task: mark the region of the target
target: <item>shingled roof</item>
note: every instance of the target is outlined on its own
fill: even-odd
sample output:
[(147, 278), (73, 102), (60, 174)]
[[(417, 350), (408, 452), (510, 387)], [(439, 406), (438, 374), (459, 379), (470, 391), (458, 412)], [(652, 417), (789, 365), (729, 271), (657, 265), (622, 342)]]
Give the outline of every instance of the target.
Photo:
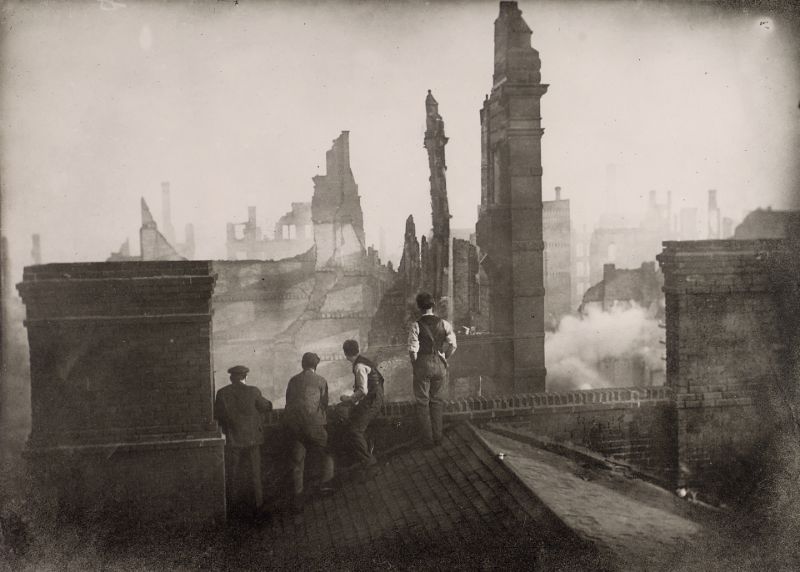
[[(591, 567), (592, 550), (557, 519), (487, 445), (471, 425), (462, 423), (447, 430), (441, 447), (429, 450), (414, 448), (401, 449), (381, 460), (373, 475), (365, 480), (345, 478), (342, 486), (332, 496), (310, 500), (300, 515), (278, 510), (271, 521), (256, 532), (264, 539), (259, 549), (272, 567), (301, 569), (332, 567), (343, 569), (350, 567), (452, 568), (528, 569), (545, 562)], [(248, 551), (238, 564), (246, 565), (259, 557)], [(229, 562), (235, 568), (237, 561)]]

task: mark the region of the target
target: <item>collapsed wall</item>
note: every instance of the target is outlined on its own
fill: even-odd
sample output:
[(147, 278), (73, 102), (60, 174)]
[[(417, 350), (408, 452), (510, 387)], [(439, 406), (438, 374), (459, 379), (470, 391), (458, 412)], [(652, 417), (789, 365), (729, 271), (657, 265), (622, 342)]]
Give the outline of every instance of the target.
[(259, 387), (267, 398), (279, 406), (283, 405), (288, 379), (300, 371), (300, 359), (304, 352), (316, 352), (322, 359), (317, 371), (328, 379), (332, 393), (351, 389), (353, 381), (351, 369), (342, 352), (342, 342), (347, 339), (356, 339), (361, 345), (366, 346), (373, 316), (393, 273), (380, 264), (375, 253), (363, 259), (359, 266), (316, 268), (313, 251), (294, 258), (278, 261), (214, 261), (211, 266), (218, 277), (212, 300), (214, 332), (213, 336), (214, 368), (218, 387), (225, 384), (227, 368), (237, 364), (247, 365), (251, 370), (249, 382)]

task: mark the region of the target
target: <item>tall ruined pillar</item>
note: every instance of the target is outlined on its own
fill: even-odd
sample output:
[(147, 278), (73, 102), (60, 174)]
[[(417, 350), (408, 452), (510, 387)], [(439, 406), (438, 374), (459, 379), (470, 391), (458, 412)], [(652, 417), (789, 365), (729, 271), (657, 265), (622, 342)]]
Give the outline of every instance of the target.
[[(429, 89), (425, 102), (426, 110), (426, 128), (424, 143), (429, 158), (431, 206), (432, 210), (433, 234), (429, 245), (430, 251), (432, 276), (430, 276), (434, 298), (439, 302), (444, 297), (451, 297), (448, 290), (450, 257), (450, 217), (446, 181), (445, 145), (449, 142), (444, 131), (444, 122), (438, 111), (438, 103)], [(448, 300), (447, 307), (451, 308), (452, 302)]]
[(545, 387), (543, 252), (541, 180), (542, 175), (540, 98), (546, 93), (548, 85), (541, 83), (539, 54), (531, 46), (531, 32), (515, 2), (500, 2), (500, 14), (495, 23), (495, 49), (493, 87), (481, 110), (482, 146), (482, 196), (477, 232), (477, 242), (484, 256), (481, 264), (488, 278), (490, 322), (492, 331), (513, 337), (513, 391), (543, 391)]

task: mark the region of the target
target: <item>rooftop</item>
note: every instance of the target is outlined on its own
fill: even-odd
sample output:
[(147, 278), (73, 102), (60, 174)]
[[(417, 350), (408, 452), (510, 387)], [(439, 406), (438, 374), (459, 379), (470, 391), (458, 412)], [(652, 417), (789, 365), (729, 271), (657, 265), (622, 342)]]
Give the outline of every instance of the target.
[(719, 545), (719, 530), (728, 513), (681, 499), (624, 471), (545, 450), (523, 429), (499, 422), (479, 430), (467, 421), (448, 426), (442, 446), (428, 451), (404, 445), (384, 453), (372, 475), (363, 479), (344, 471), (339, 488), (329, 497), (312, 496), (298, 515), (278, 499), (270, 518), (258, 523), (229, 523), (225, 527), (181, 532), (151, 529), (133, 531), (123, 527), (92, 535), (66, 533), (60, 528), (32, 533), (43, 538), (25, 555), (29, 564), (159, 570), (180, 568), (225, 570), (264, 567), (275, 569), (364, 569), (631, 570), (702, 569)]

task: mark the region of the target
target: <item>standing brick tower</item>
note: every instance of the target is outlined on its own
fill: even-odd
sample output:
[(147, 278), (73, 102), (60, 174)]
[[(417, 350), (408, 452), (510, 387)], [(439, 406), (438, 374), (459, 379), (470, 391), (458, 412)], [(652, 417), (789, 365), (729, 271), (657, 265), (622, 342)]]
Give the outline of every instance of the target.
[(539, 54), (531, 45), (531, 32), (515, 2), (502, 1), (495, 25), (495, 49), (493, 87), (480, 112), (482, 135), (482, 166), (481, 203), (476, 237), (482, 258), (481, 265), (488, 279), (490, 327), (493, 332), (514, 338), (505, 358), (513, 364), (513, 390), (517, 392), (543, 391), (545, 387), (544, 346), (544, 314), (541, 139), (543, 134), (541, 126), (540, 100), (549, 86), (541, 83)]

